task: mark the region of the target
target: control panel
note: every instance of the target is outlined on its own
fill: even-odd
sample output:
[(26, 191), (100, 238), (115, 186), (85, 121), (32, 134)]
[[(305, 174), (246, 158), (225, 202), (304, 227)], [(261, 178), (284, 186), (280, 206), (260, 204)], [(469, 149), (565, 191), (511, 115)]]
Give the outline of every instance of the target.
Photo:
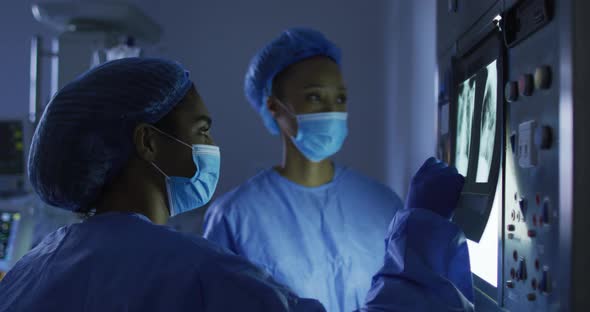
[[(456, 0), (437, 2), (438, 109), (438, 151), (440, 157), (456, 165), (461, 164), (456, 155), (462, 139), (460, 121), (465, 118), (461, 113), (461, 107), (472, 102), (479, 103), (478, 84), (486, 95), (487, 84), (475, 83), (474, 100), (462, 96), (461, 82), (465, 81), (494, 55), (498, 62), (498, 109), (502, 109), (502, 158), (500, 175), (502, 200), (498, 214), (492, 213), (484, 219), (474, 214), (459, 220), (464, 230), (467, 223), (486, 225), (481, 241), (472, 241), (470, 246), (471, 266), (476, 291), (475, 304), (477, 311), (587, 311), (588, 272), (585, 268), (590, 257), (586, 247), (590, 232), (587, 204), (589, 147), (587, 138), (590, 116), (585, 83), (590, 75), (587, 56), (590, 49), (586, 33), (590, 3), (585, 1), (517, 0), (481, 1)], [(471, 140), (477, 144), (484, 141), (484, 126), (472, 130)], [(488, 45), (497, 35), (501, 40), (501, 52), (496, 52), (496, 46)], [(475, 191), (485, 191), (484, 185), (476, 179)], [(469, 164), (478, 164), (482, 161), (468, 156)], [(492, 241), (484, 239), (488, 232), (494, 232)], [(480, 123), (476, 116), (473, 122)]]
[(511, 311), (550, 311), (552, 306), (559, 306), (558, 297), (553, 295), (553, 290), (559, 286), (556, 279), (552, 278), (554, 270), (560, 265), (557, 256), (559, 231), (558, 227), (559, 177), (558, 149), (555, 141), (559, 136), (559, 85), (554, 82), (559, 80), (559, 67), (557, 23), (549, 23), (507, 49), (509, 64), (506, 69), (506, 82), (504, 92), (507, 111), (506, 134), (506, 162), (503, 243), (504, 241), (503, 266), (504, 307)]

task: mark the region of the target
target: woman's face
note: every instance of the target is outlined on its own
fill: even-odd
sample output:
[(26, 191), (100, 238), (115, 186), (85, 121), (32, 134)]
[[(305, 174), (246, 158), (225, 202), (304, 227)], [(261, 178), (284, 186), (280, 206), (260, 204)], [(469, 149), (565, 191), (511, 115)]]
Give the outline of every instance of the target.
[(189, 146), (196, 144), (214, 145), (213, 139), (210, 133), (212, 124), (212, 120), (208, 111), (201, 98), (194, 87), (193, 87), (184, 98), (169, 114), (156, 124), (157, 128), (175, 138), (187, 144), (187, 146), (173, 139), (154, 130), (154, 141), (157, 151), (154, 162), (169, 176), (191, 177), (195, 174), (196, 168), (192, 156), (192, 151)]
[(277, 76), (273, 84), (273, 97), (281, 103), (276, 105), (276, 101), (269, 102), (269, 108), (273, 113), (279, 125), (286, 134), (293, 136), (297, 133), (297, 123), (294, 115), (331, 112), (347, 112), (347, 90), (339, 66), (330, 58), (321, 56), (310, 58), (290, 66)]

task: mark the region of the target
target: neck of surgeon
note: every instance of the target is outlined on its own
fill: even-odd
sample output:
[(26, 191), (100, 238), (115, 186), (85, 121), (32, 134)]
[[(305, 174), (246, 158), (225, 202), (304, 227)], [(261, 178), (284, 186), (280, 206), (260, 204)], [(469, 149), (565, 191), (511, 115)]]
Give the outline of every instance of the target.
[(283, 135), (284, 152), (282, 165), (276, 167), (275, 169), (284, 177), (291, 181), (303, 186), (310, 187), (316, 187), (331, 182), (333, 179), (335, 171), (332, 160), (328, 158), (319, 162), (313, 162), (306, 158), (297, 148), (287, 136)]
[(97, 214), (112, 212), (137, 213), (145, 216), (153, 222), (157, 224), (166, 224), (169, 217), (169, 213), (164, 196), (159, 190), (162, 186), (155, 185), (156, 179), (137, 178), (143, 174), (138, 172), (147, 172), (144, 164), (136, 161), (131, 161), (128, 167), (117, 177), (109, 184), (105, 186), (102, 195), (98, 201), (96, 207)]

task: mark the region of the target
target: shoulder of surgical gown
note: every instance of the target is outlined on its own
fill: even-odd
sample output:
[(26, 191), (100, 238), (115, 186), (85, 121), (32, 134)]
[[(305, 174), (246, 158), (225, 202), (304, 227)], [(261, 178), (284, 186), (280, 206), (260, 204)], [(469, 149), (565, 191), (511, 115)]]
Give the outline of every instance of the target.
[(373, 278), (371, 289), (367, 296), (365, 307), (359, 310), (365, 312), (384, 312), (411, 311), (415, 312), (430, 311), (473, 311), (473, 300), (474, 296), (469, 261), (469, 256), (465, 236), (457, 226), (436, 214), (430, 211), (421, 209), (405, 209), (398, 212), (390, 224), (386, 241), (386, 253), (383, 266)]
[[(144, 217), (122, 216), (110, 216), (105, 218), (100, 217), (87, 223), (64, 227), (49, 235), (46, 239), (19, 261), (0, 284), (0, 311), (50, 311), (86, 307), (88, 311), (95, 311), (102, 307), (109, 309), (117, 307), (143, 307), (142, 311), (162, 311), (162, 306), (148, 304), (166, 304), (173, 309), (180, 308), (202, 311), (280, 311), (288, 312), (311, 311), (324, 311), (323, 306), (315, 300), (299, 298), (248, 261), (200, 237), (179, 233), (166, 227), (154, 225)], [(157, 281), (159, 285), (141, 285), (147, 281)], [(127, 274), (110, 274), (110, 272), (126, 272)], [(92, 273), (87, 271), (89, 265), (94, 268)]]

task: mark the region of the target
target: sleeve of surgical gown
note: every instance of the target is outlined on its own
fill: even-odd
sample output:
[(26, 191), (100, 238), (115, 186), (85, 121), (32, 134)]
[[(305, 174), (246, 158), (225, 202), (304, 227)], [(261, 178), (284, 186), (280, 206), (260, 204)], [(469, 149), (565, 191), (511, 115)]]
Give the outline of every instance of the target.
[(384, 265), (373, 278), (372, 285), (367, 297), (365, 307), (357, 311), (370, 312), (386, 312), (409, 311), (413, 312), (432, 311), (474, 311), (472, 302), (474, 297), (469, 261), (469, 256), (465, 237), (463, 233), (456, 225), (428, 210), (420, 209), (406, 209), (399, 211), (390, 224), (386, 241), (386, 252)]
[(231, 226), (224, 210), (226, 204), (224, 197), (211, 205), (206, 213), (203, 225), (203, 237), (210, 241), (214, 242), (218, 245), (230, 250), (235, 253), (239, 254), (234, 241)]
[(202, 286), (202, 295), (205, 311), (278, 312), (325, 312), (323, 305), (315, 299), (300, 298), (286, 287), (274, 281), (271, 276), (246, 260), (239, 256), (220, 253), (217, 257), (213, 258), (201, 274), (200, 282)]

